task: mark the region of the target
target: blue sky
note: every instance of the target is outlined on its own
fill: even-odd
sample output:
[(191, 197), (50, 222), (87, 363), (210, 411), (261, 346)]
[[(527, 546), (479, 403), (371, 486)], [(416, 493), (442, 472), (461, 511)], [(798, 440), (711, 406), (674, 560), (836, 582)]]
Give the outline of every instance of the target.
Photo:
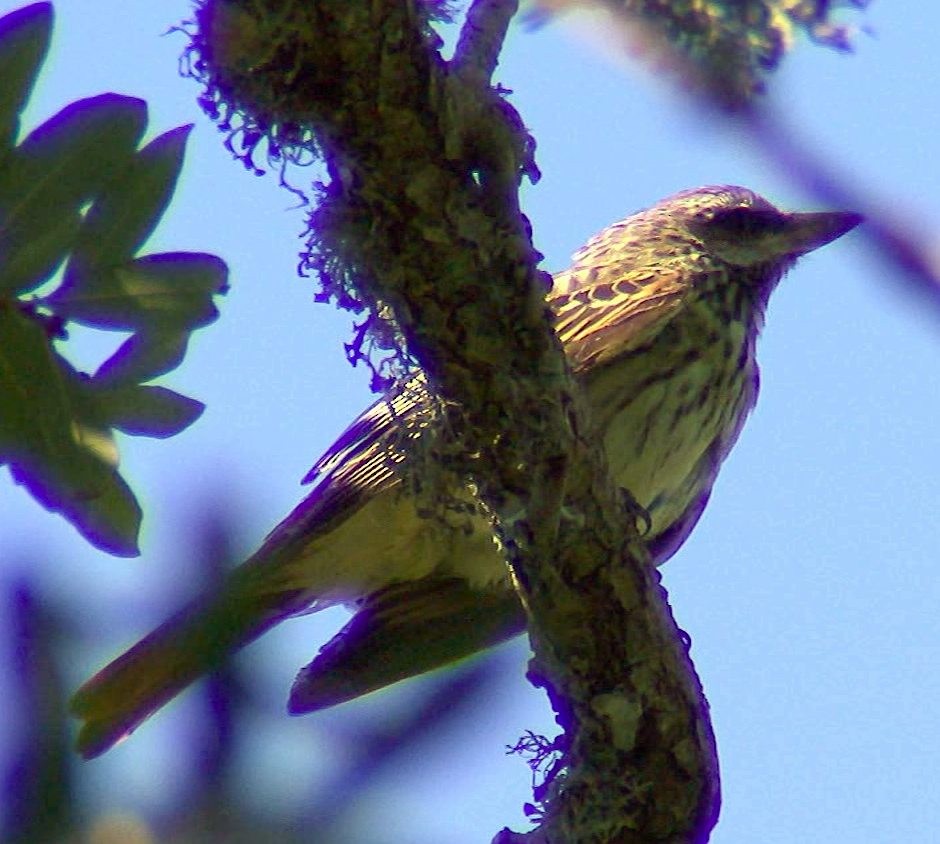
[[(697, 531), (663, 572), (674, 613), (693, 641), (692, 654), (710, 700), (721, 760), (724, 801), (713, 842), (928, 842), (940, 824), (940, 748), (934, 708), (940, 692), (940, 602), (938, 497), (940, 318), (906, 291), (860, 230), (803, 260), (777, 289), (759, 350), (763, 392)], [(123, 467), (146, 508), (140, 560), (116, 559), (94, 552), (69, 527), (0, 475), (0, 565), (8, 575), (34, 557), (42, 558), (41, 581), (52, 598), (80, 608), (89, 645), (74, 650), (74, 682), (154, 623), (186, 593), (188, 546), (210, 499), (236, 516), (241, 546), (249, 552), (302, 495), (299, 480), (334, 437), (371, 401), (366, 373), (348, 367), (341, 346), (351, 335), (348, 316), (312, 302), (313, 284), (294, 275), (304, 217), (273, 174), (256, 179), (231, 160), (220, 135), (195, 107), (196, 85), (175, 73), (184, 38), (161, 33), (189, 12), (185, 0), (60, 0), (52, 52), (28, 114), (27, 129), (75, 98), (114, 90), (148, 100), (151, 136), (190, 120), (196, 123), (175, 202), (145, 251), (189, 249), (217, 253), (230, 264), (232, 286), (217, 323), (197, 333), (184, 366), (162, 382), (207, 404), (207, 412), (193, 428), (168, 441), (121, 439)], [(537, 139), (542, 181), (523, 195), (547, 269), (556, 270), (596, 230), (677, 190), (702, 184), (735, 183), (752, 187), (786, 208), (821, 207), (782, 166), (756, 148), (741, 128), (702, 114), (636, 66), (617, 60), (576, 27), (556, 23), (534, 31), (514, 28), (497, 75)], [(772, 104), (804, 142), (871, 199), (865, 210), (903, 221), (940, 249), (939, 61), (934, 37), (940, 10), (927, 2), (901, 8), (876, 2), (863, 17), (875, 36), (860, 35), (855, 56), (840, 55), (802, 42), (772, 81)], [(378, 809), (347, 834), (358, 843), (488, 840), (501, 826), (525, 827), (520, 805), (530, 797), (527, 768), (503, 752), (526, 729), (552, 733), (549, 706), (523, 679), (526, 650), (521, 639), (500, 654), (504, 675), (490, 705), (471, 718), (444, 749), (429, 748), (380, 784)], [(182, 700), (102, 760), (82, 766), (82, 790), (96, 810), (156, 811), (186, 786), (186, 761), (171, 749), (191, 705)], [(407, 688), (321, 715), (266, 724), (245, 752), (246, 799), (271, 812), (322, 776), (302, 766), (314, 741), (326, 769), (332, 760), (329, 737), (350, 710), (396, 712), (414, 692)], [(338, 613), (293, 621), (265, 637), (246, 654), (266, 680), (264, 706), (280, 709), (293, 674), (343, 619)], [(75, 333), (73, 359), (91, 369), (117, 341)], [(294, 172), (298, 180), (316, 177), (316, 168)], [(0, 13), (21, 5), (0, 1)]]

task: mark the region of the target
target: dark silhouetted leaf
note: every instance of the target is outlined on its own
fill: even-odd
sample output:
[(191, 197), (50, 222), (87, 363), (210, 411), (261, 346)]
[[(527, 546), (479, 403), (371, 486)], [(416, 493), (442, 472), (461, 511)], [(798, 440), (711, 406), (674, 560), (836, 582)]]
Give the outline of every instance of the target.
[(77, 212), (63, 209), (61, 214), (53, 215), (34, 231), (28, 232), (23, 229), (15, 233), (16, 243), (13, 236), (8, 240), (0, 235), (6, 259), (0, 265), (0, 293), (18, 294), (35, 288), (45, 281), (66, 258), (81, 224), (81, 215)]
[(164, 438), (174, 435), (192, 424), (205, 409), (202, 403), (160, 386), (135, 386), (119, 390), (107, 391), (101, 394), (100, 398), (110, 425), (128, 434)]
[(4, 158), (0, 170), (0, 251), (5, 257), (1, 291), (22, 292), (40, 285), (66, 255), (75, 238), (76, 216), (80, 208), (127, 166), (146, 125), (146, 104), (140, 99), (108, 94), (72, 103), (31, 133), (22, 144)]
[(0, 147), (7, 148), (12, 147), (18, 133), (19, 115), (32, 89), (47, 51), (51, 37), (53, 12), (51, 3), (41, 2), (16, 10), (0, 19), (0, 123)]
[(186, 141), (192, 128), (191, 123), (169, 131), (156, 138), (138, 152), (119, 178), (108, 184), (87, 215), (66, 274), (66, 287), (74, 283), (70, 276), (78, 270), (82, 275), (128, 262), (153, 232), (172, 196), (182, 166)]
[[(189, 426), (203, 412), (202, 404), (165, 388), (143, 384), (180, 364), (192, 331), (218, 317), (212, 296), (226, 290), (227, 268), (219, 258), (199, 253), (172, 253), (135, 258), (135, 253), (156, 227), (173, 194), (191, 126), (176, 127), (137, 151), (146, 126), (146, 104), (137, 98), (106, 94), (69, 104), (11, 149), (19, 130), (19, 118), (50, 42), (52, 5), (40, 2), (0, 19), (0, 465), (8, 463), (13, 476), (45, 506), (64, 515), (96, 546), (116, 554), (135, 554), (141, 513), (133, 494), (118, 473), (112, 427), (132, 434), (167, 437)], [(133, 334), (92, 378), (75, 370), (51, 341), (65, 339), (69, 319), (102, 328), (133, 330)], [(49, 296), (19, 296), (39, 288), (65, 262), (64, 281)]]
[(99, 423), (100, 413), (90, 392), (87, 378), (79, 374), (52, 348), (40, 324), (7, 304), (0, 307), (0, 393), (0, 461), (9, 463), (14, 479), (27, 487), (34, 496), (49, 509), (65, 514), (95, 545), (116, 554), (135, 554), (141, 512), (130, 490), (114, 469), (116, 450), (109, 432)]
[(153, 326), (173, 326), (188, 330), (207, 324), (219, 316), (211, 297), (226, 290), (227, 270), (224, 263), (216, 257), (199, 253), (164, 253), (132, 260), (110, 268), (100, 265), (83, 275), (71, 274), (72, 284), (65, 284), (47, 298), (46, 303), (62, 316), (91, 326), (115, 329), (131, 330)]
[(33, 451), (56, 461), (64, 459), (72, 450), (71, 422), (72, 418), (66, 389), (52, 348), (39, 323), (24, 316), (11, 304), (0, 302), (0, 373), (0, 454), (6, 459), (15, 443), (24, 443)]
[(164, 330), (151, 327), (137, 332), (127, 339), (111, 357), (101, 365), (95, 376), (96, 383), (107, 386), (131, 383), (142, 383), (157, 377), (175, 368), (183, 358), (189, 341), (189, 332), (182, 332), (176, 329)]

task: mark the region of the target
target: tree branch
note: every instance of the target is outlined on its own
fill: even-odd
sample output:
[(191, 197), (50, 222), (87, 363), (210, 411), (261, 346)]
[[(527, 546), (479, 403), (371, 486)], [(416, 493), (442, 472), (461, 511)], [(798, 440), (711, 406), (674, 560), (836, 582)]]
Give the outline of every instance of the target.
[(527, 835), (501, 834), (502, 841), (703, 841), (718, 815), (718, 775), (714, 743), (702, 691), (658, 580), (606, 468), (605, 456), (566, 364), (544, 297), (546, 281), (517, 200), (522, 176), (533, 173), (531, 143), (515, 110), (489, 85), (500, 46), (516, 4), (510, 0), (477, 0), (471, 5), (453, 62), (446, 63), (432, 46), (424, 7), (413, 0), (315, 2), (246, 0), (238, 4), (208, 4), (200, 13), (211, 54), (225, 59), (211, 68), (216, 83), (262, 126), (298, 126), (311, 130), (325, 156), (331, 180), (312, 219), (321, 264), (376, 310), (391, 308), (396, 329), (443, 401), (451, 436), (435, 445), (434, 455), (411, 464), (423, 475), (443, 477), (433, 488), (472, 481), (495, 521), (530, 618), (533, 680), (546, 688), (566, 733), (565, 773), (553, 781), (541, 828)]

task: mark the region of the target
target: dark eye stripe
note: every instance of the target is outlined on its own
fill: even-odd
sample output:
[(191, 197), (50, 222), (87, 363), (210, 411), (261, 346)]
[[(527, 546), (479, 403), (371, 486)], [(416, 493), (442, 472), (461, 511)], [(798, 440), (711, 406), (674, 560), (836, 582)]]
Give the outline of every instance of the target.
[(748, 207), (737, 207), (716, 212), (709, 225), (730, 231), (753, 231), (763, 229), (774, 229), (782, 227), (785, 221), (785, 216), (772, 209)]

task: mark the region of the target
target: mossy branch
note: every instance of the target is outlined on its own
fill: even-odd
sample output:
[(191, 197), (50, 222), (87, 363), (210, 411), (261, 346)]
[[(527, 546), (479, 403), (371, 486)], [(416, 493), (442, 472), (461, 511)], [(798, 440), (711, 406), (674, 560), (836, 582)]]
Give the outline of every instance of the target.
[(313, 138), (331, 177), (311, 218), (311, 265), (325, 274), (327, 289), (390, 319), (388, 335), (404, 344), (403, 361), (417, 360), (443, 404), (451, 439), (435, 447), (436, 460), (415, 463), (423, 473), (443, 472), (473, 483), (491, 513), (531, 619), (532, 680), (546, 688), (566, 733), (564, 775), (551, 783), (540, 828), (528, 834), (500, 833), (502, 841), (693, 841), (706, 836), (718, 813), (717, 759), (706, 706), (683, 639), (606, 464), (543, 302), (547, 283), (517, 198), (523, 177), (534, 174), (533, 145), (518, 114), (490, 82), (499, 49), (517, 4), (512, 0), (478, 0), (471, 5), (453, 60), (442, 59), (424, 5), (413, 0), (322, 2), (286, 0), (205, 3), (198, 13), (202, 71), (213, 93), (261, 127), (274, 127), (276, 137)]

